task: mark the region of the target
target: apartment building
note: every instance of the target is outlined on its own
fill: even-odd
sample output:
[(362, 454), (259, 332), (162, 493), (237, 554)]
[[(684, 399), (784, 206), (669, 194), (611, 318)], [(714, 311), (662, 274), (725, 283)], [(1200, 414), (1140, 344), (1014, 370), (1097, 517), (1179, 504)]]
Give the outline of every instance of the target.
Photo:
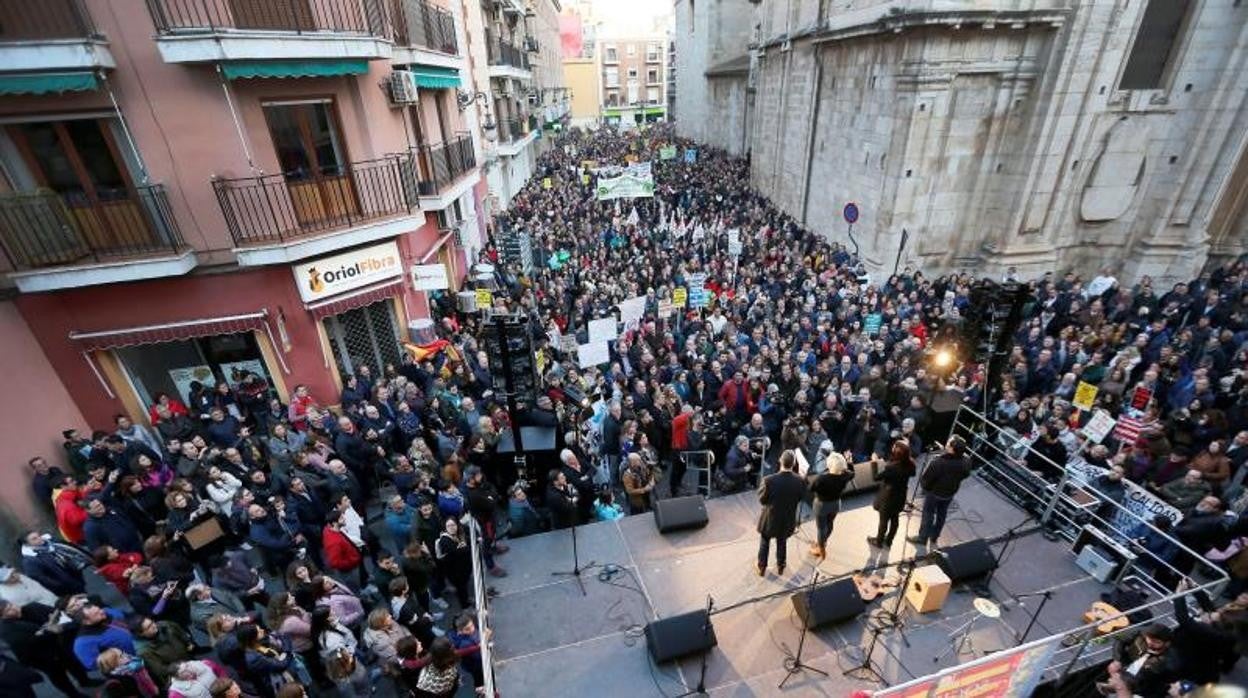
[(564, 5), (564, 11), (560, 18), (561, 37), (563, 45), (562, 63), (564, 80), (570, 96), (570, 126), (591, 127), (599, 123), (601, 112), (601, 76), (596, 49), (599, 24), (594, 13), (593, 3), (588, 0), (576, 0)]
[(599, 40), (597, 50), (601, 73), (602, 120), (609, 124), (654, 122), (664, 120), (667, 109), (667, 63), (668, 51), (666, 35), (656, 34), (648, 37), (604, 38)]
[[(465, 22), (467, 7), (480, 13), (479, 0), (155, 0), (121, 3), (104, 0), (44, 0), (0, 5), (0, 273), (8, 288), (1, 314), (4, 353), (30, 363), (30, 375), (60, 378), (38, 396), (68, 392), (80, 413), (66, 413), (64, 425), (8, 412), (17, 449), (50, 447), (63, 426), (107, 426), (118, 412), (144, 422), (148, 405), (162, 392), (185, 399), (192, 382), (236, 381), (243, 370), (259, 375), (285, 399), (302, 383), (323, 403), (336, 403), (342, 373), (398, 362), (413, 324), (429, 316), (429, 288), (453, 293), (483, 240), (488, 192), (482, 153), (534, 137), (527, 100), (513, 100), (532, 73), (524, 45)], [(499, 87), (484, 119), (473, 107), (488, 80), (509, 81), (515, 92)], [(491, 76), (482, 84), (474, 78), (474, 56), (487, 54)], [(488, 119), (508, 137), (489, 141)]]

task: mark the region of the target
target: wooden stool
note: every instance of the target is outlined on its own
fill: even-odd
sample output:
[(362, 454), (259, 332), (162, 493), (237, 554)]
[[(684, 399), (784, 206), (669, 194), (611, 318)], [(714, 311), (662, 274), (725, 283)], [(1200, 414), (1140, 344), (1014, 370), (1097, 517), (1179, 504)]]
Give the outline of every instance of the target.
[(914, 570), (909, 584), (905, 591), (905, 597), (908, 603), (919, 613), (924, 613), (941, 610), (951, 588), (951, 579), (936, 565), (927, 565)]

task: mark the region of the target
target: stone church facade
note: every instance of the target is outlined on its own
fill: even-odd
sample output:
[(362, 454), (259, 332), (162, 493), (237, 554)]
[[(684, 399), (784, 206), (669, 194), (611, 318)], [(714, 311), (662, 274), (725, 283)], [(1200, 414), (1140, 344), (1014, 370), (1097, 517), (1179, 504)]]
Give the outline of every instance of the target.
[[(996, 275), (1013, 265), (1024, 278), (1055, 268), (1090, 273), (1109, 263), (1125, 281), (1147, 274), (1164, 283), (1193, 277), (1204, 267), (1245, 253), (1248, 225), (1248, 2), (1231, 0), (675, 0), (678, 79), (705, 83), (676, 89), (677, 131), (751, 157), (752, 183), (796, 218), (834, 240), (857, 245), (868, 268), (877, 276), (909, 263), (930, 273), (964, 269)], [(749, 57), (712, 55), (716, 27), (736, 27), (745, 11), (750, 17)], [(862, 215), (849, 236), (841, 210), (851, 200)], [(728, 12), (733, 19), (715, 21), (716, 12)]]

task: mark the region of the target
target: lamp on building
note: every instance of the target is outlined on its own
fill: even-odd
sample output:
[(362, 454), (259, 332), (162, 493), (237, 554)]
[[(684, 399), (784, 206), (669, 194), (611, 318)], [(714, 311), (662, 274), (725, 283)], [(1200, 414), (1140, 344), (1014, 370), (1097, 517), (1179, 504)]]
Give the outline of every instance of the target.
[(464, 111), (474, 103), (482, 104), (483, 108), (483, 117), (481, 125), (486, 139), (490, 141), (497, 140), (497, 124), (489, 111), (489, 95), (480, 91), (472, 93), (460, 89), (457, 93), (457, 104), (460, 111)]

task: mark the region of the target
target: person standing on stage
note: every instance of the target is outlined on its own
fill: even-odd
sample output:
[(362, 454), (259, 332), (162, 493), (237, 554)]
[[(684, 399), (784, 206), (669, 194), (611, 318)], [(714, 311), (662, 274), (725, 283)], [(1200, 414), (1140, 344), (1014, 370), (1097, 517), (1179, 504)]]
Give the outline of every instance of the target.
[(921, 476), (919, 483), (924, 493), (924, 500), (919, 535), (908, 538), (909, 542), (921, 545), (929, 544), (934, 547), (945, 524), (948, 511), (955, 495), (961, 484), (971, 473), (970, 461), (964, 456), (966, 445), (961, 437), (955, 435), (950, 437), (942, 454), (928, 463)]
[(779, 471), (764, 478), (758, 492), (759, 501), (763, 505), (758, 524), (760, 543), (756, 568), (759, 576), (764, 576), (767, 565), (771, 540), (776, 539), (777, 573), (783, 575), (787, 558), (787, 539), (795, 531), (797, 509), (806, 491), (806, 482), (795, 471), (796, 459), (792, 451), (784, 451), (779, 458)]
[(877, 536), (867, 538), (868, 543), (875, 547), (887, 547), (891, 545), (898, 529), (900, 515), (905, 505), (909, 480), (915, 475), (915, 464), (906, 441), (898, 440), (893, 443), (888, 460), (883, 469), (875, 477), (881, 483), (872, 507), (879, 513), (879, 522)]
[(811, 547), (810, 554), (817, 558), (824, 558), (825, 554), (826, 542), (832, 531), (835, 518), (839, 511), (841, 496), (846, 485), (853, 480), (854, 474), (841, 454), (833, 452), (826, 457), (826, 469), (812, 480), (810, 488), (814, 496), (813, 511), (817, 529), (817, 543)]

